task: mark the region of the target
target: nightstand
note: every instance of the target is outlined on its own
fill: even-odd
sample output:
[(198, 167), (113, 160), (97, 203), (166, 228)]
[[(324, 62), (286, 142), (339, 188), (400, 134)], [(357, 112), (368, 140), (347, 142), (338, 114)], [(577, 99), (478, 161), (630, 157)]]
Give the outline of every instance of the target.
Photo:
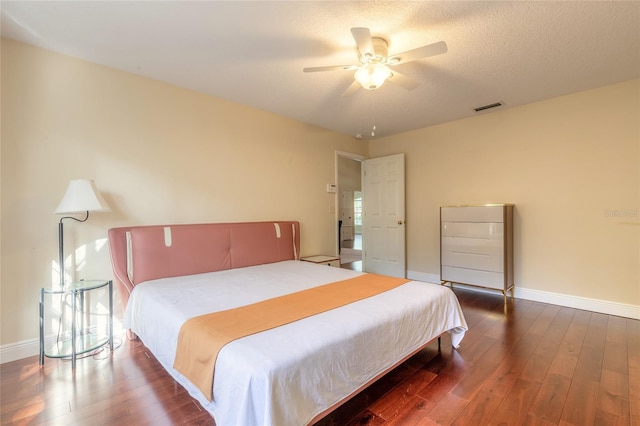
[(340, 267), (340, 257), (324, 255), (315, 255), (313, 256), (301, 257), (300, 260), (310, 262), (317, 264), (328, 265), (326, 266)]
[[(55, 358), (71, 358), (72, 364), (72, 369), (75, 369), (77, 355), (83, 354), (99, 348), (108, 343), (111, 350), (113, 350), (113, 288), (111, 280), (87, 280), (68, 284), (62, 289), (48, 289), (42, 288), (40, 292), (39, 314), (40, 340), (40, 365), (44, 365), (44, 357)], [(45, 323), (45, 295), (58, 295), (66, 300), (66, 295), (71, 297), (71, 337), (59, 338), (45, 349), (44, 335)], [(96, 293), (105, 288), (108, 292), (108, 314), (106, 331), (100, 331), (92, 330), (91, 319), (94, 315), (89, 303), (88, 307), (85, 299), (89, 299), (90, 294)], [(61, 307), (67, 302), (65, 300), (60, 302)], [(57, 319), (62, 322), (62, 317)]]

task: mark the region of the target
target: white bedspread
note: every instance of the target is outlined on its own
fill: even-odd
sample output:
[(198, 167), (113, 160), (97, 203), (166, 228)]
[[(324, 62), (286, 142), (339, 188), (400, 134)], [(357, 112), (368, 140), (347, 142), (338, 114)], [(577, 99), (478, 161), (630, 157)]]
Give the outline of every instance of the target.
[(424, 344), (446, 331), (450, 331), (454, 346), (458, 346), (468, 328), (456, 297), (451, 290), (443, 286), (413, 281), (390, 291), (302, 320), (237, 340), (225, 346), (219, 353), (215, 370), (213, 401), (207, 401), (196, 387), (172, 368), (180, 326), (187, 320), (195, 316), (248, 304), (312, 287), (357, 276), (359, 272), (298, 261), (288, 261), (277, 263), (205, 274), (155, 280), (137, 285), (132, 293), (125, 313), (124, 326), (135, 332), (174, 378), (213, 415), (217, 425), (303, 425)]

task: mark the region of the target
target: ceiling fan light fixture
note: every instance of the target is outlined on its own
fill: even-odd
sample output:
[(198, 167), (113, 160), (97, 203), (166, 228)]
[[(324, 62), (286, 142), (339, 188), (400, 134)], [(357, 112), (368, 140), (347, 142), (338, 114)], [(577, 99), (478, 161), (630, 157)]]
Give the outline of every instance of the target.
[(374, 62), (365, 64), (356, 71), (354, 77), (362, 87), (368, 90), (374, 90), (383, 85), (386, 80), (392, 76), (391, 70), (386, 66), (380, 63)]
[(393, 78), (393, 82), (407, 90), (412, 90), (420, 84), (397, 70), (392, 71), (390, 67), (442, 54), (447, 52), (447, 46), (444, 41), (436, 42), (393, 55), (388, 55), (388, 43), (384, 38), (371, 36), (371, 32), (368, 28), (360, 27), (351, 28), (351, 32), (355, 42), (359, 64), (347, 65), (335, 65), (303, 68), (303, 72), (310, 72), (340, 70), (356, 70), (354, 76), (355, 81), (343, 92), (342, 96), (347, 96), (356, 92), (359, 85), (368, 90), (373, 91), (382, 86), (387, 79)]

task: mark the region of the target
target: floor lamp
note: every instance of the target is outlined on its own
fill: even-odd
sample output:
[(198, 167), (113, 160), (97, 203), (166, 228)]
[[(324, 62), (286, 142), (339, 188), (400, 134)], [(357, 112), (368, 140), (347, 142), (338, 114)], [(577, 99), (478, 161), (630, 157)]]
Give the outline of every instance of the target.
[(71, 219), (80, 222), (85, 222), (89, 217), (89, 212), (105, 212), (110, 211), (110, 208), (97, 189), (93, 180), (81, 179), (70, 181), (65, 194), (62, 200), (56, 210), (55, 214), (65, 215), (70, 214), (85, 214), (84, 220), (71, 216), (64, 216), (60, 219), (58, 227), (59, 239), (59, 259), (60, 281), (60, 287), (64, 288), (65, 280), (64, 253), (63, 219)]

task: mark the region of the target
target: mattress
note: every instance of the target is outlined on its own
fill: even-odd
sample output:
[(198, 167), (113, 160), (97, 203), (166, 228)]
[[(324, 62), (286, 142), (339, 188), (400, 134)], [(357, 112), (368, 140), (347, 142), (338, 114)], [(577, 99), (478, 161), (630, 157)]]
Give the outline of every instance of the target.
[(428, 342), (445, 332), (451, 333), (453, 346), (458, 346), (468, 328), (455, 295), (447, 287), (415, 281), (375, 296), (273, 329), (236, 340), (223, 347), (216, 362), (212, 401), (208, 401), (198, 389), (172, 367), (180, 328), (187, 318), (245, 305), (324, 284), (359, 276), (359, 272), (298, 261), (285, 261), (276, 263), (188, 276), (159, 279), (138, 284), (133, 290), (125, 313), (124, 326), (136, 333), (164, 367), (214, 418), (218, 426), (235, 425), (298, 425), (307, 423)]

